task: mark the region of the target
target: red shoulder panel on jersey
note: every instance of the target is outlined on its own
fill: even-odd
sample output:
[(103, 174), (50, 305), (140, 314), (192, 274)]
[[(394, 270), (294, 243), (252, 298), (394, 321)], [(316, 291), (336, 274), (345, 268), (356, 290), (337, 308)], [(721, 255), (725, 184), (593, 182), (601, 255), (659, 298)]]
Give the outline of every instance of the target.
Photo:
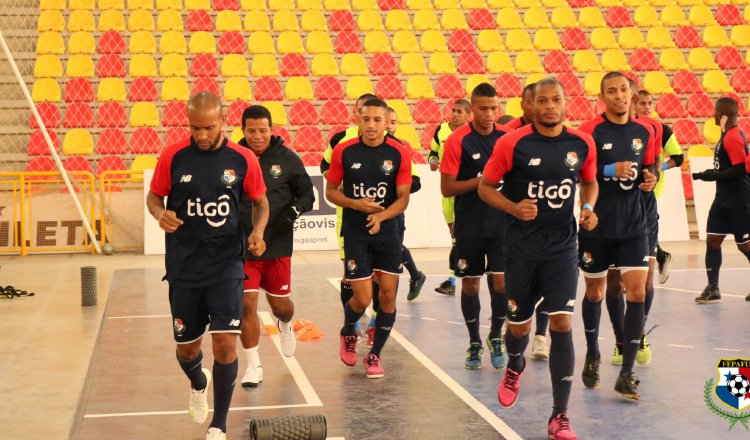
[(579, 126), (578, 130), (588, 134), (592, 136), (596, 127), (600, 124), (605, 121), (604, 117), (600, 114), (594, 118), (590, 120), (585, 122)]
[(745, 162), (747, 157), (747, 143), (740, 130), (739, 127), (735, 126), (726, 131), (723, 141), (723, 147), (730, 159), (733, 166)]
[(533, 127), (530, 125), (526, 125), (501, 137), (497, 140), (490, 157), (484, 168), (483, 175), (486, 179), (494, 184), (500, 182), (505, 174), (511, 171), (513, 163), (513, 157), (516, 146), (521, 139), (533, 133)]
[(328, 171), (326, 172), (325, 177), (329, 182), (335, 185), (340, 185), (343, 179), (344, 171), (342, 165), (342, 154), (345, 149), (351, 146), (359, 143), (360, 139), (359, 136), (338, 144), (336, 146), (333, 150), (330, 167)]
[(467, 123), (450, 134), (445, 142), (443, 156), (440, 166), (440, 173), (457, 176), (459, 171), (461, 159), (462, 147), (462, 142), (464, 137), (471, 132), (470, 123)]
[(167, 197), (171, 189), (171, 167), (174, 156), (180, 151), (191, 146), (189, 139), (187, 142), (183, 141), (183, 142), (171, 145), (165, 148), (162, 152), (158, 160), (151, 183), (150, 190), (153, 193), (161, 197)]

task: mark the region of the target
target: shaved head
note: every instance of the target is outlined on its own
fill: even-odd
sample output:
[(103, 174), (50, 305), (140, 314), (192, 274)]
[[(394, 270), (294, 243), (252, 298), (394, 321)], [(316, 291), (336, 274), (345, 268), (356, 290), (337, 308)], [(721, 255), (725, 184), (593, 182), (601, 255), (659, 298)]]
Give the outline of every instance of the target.
[(187, 109), (188, 113), (193, 112), (207, 113), (216, 110), (220, 113), (222, 112), (222, 106), (221, 99), (216, 94), (206, 91), (202, 91), (192, 96), (187, 103)]
[(209, 151), (214, 150), (220, 147), (223, 141), (223, 124), (224, 118), (222, 106), (220, 98), (215, 94), (208, 92), (200, 92), (189, 99), (187, 106), (187, 113), (192, 139), (199, 149), (205, 151)]

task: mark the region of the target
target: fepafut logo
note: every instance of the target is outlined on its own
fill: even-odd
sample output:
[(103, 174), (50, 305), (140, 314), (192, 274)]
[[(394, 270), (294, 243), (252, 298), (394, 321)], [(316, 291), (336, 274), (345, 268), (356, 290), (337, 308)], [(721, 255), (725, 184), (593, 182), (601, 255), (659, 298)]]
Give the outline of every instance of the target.
[(739, 358), (735, 359), (727, 359), (721, 358), (715, 367), (719, 376), (715, 386), (713, 377), (706, 381), (704, 388), (704, 402), (711, 412), (719, 417), (729, 420), (729, 431), (739, 422), (746, 430), (750, 430), (748, 424), (750, 420), (750, 398), (750, 359)]

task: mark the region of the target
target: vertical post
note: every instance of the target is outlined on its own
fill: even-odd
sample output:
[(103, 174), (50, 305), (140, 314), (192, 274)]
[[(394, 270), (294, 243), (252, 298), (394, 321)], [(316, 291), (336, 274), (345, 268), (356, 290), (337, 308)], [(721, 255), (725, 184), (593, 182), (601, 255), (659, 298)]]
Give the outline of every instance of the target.
[(97, 284), (96, 267), (92, 266), (81, 267), (81, 306), (93, 306), (97, 305)]

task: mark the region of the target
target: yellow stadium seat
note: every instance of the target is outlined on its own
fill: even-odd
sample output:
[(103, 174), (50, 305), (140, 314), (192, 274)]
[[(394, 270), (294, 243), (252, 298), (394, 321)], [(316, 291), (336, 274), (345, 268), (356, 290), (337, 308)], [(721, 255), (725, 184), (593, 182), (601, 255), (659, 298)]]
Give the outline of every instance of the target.
[(750, 5), (749, 5), (745, 7), (743, 17), (746, 22), (750, 23)]
[(152, 56), (144, 54), (133, 54), (129, 64), (129, 76), (134, 77), (153, 77), (157, 76), (157, 69), (155, 60)]
[(84, 9), (87, 10), (92, 10), (96, 9), (96, 5), (95, 0), (69, 0), (68, 5), (69, 9), (74, 10)]
[(731, 41), (733, 45), (741, 47), (746, 47), (750, 46), (750, 25), (739, 25), (733, 27), (731, 33)]
[(381, 16), (379, 11), (370, 10), (366, 10), (359, 13), (357, 22), (359, 31), (380, 31), (384, 30)]
[(588, 96), (599, 96), (601, 89), (601, 81), (604, 76), (604, 72), (589, 72), (584, 79), (584, 90)]
[(695, 26), (703, 26), (716, 25), (717, 23), (710, 8), (703, 4), (696, 4), (690, 8), (688, 19), (691, 24)]
[(707, 143), (712, 144), (716, 144), (719, 140), (721, 136), (721, 128), (715, 124), (715, 122), (711, 117), (705, 121), (703, 131), (703, 135)]
[(71, 12), (68, 18), (68, 31), (71, 32), (81, 31), (94, 32), (95, 30), (95, 24), (94, 17), (91, 11), (87, 10), (75, 10)]
[(573, 28), (578, 27), (578, 22), (574, 13), (572, 9), (566, 4), (563, 6), (556, 7), (552, 12), (551, 19), (551, 23), (553, 27), (558, 28)]
[(538, 50), (558, 50), (563, 48), (559, 40), (556, 32), (552, 29), (540, 29), (535, 32), (534, 38), (534, 47)]
[(35, 53), (39, 55), (46, 54), (63, 54), (65, 47), (62, 35), (56, 32), (44, 32), (39, 37), (37, 41), (37, 47)]
[(447, 9), (443, 11), (441, 19), (441, 27), (445, 30), (449, 30), (468, 29), (468, 25), (466, 21), (465, 15), (461, 9)]
[(110, 101), (124, 102), (126, 99), (126, 88), (124, 82), (118, 78), (101, 78), (97, 90), (97, 101), (105, 102)]
[(674, 48), (675, 44), (672, 39), (670, 31), (666, 28), (661, 26), (650, 27), (647, 34), (646, 41), (648, 47), (653, 48)]
[(459, 8), (461, 7), (460, 2), (459, 0), (433, 0), (434, 7), (437, 9), (442, 9), (440, 10), (449, 9), (454, 9)]
[[(156, 53), (156, 41), (152, 32), (144, 31), (133, 32), (131, 36), (129, 44), (129, 52), (132, 54), (151, 54)], [(162, 37), (162, 41), (164, 41), (164, 37)]]
[(606, 7), (621, 6), (621, 4), (620, 0), (596, 0), (597, 5), (600, 7)]
[(400, 100), (394, 99), (390, 99), (386, 101), (389, 107), (393, 108), (395, 110), (400, 124), (409, 124), (413, 123), (409, 108), (404, 100)]
[(531, 84), (534, 84), (539, 81), (549, 76), (545, 73), (533, 73), (528, 75), (527, 74), (524, 84), (524, 86)]
[(539, 73), (544, 71), (541, 61), (537, 55), (534, 51), (522, 51), (517, 54), (515, 66), (518, 73), (522, 73), (526, 74), (531, 73)]
[(329, 32), (317, 31), (313, 31), (308, 33), (306, 41), (306, 50), (308, 54), (325, 53), (333, 53), (333, 46), (329, 36)]
[(400, 64), (399, 66), (401, 74), (406, 75), (423, 75), (427, 73), (424, 60), (421, 54), (417, 53), (405, 53), (401, 58)]
[(466, 85), (466, 93), (470, 96), (475, 87), (480, 84), (484, 83), (493, 84), (490, 80), (486, 75), (480, 74), (472, 74), (467, 78)]
[(664, 70), (674, 71), (683, 70), (687, 70), (689, 67), (681, 50), (674, 48), (665, 48), (661, 53), (659, 58), (659, 62), (661, 66)]
[(170, 77), (165, 79), (162, 85), (161, 96), (161, 101), (187, 101), (190, 95), (190, 91), (187, 83), (184, 78)]
[(435, 75), (444, 74), (453, 74), (457, 73), (457, 71), (454, 60), (450, 53), (444, 52), (436, 52), (431, 54), (429, 62), (429, 72)]
[(211, 8), (210, 0), (184, 0), (186, 10), (210, 10)]
[(642, 35), (638, 28), (632, 27), (624, 27), (619, 31), (618, 41), (620, 48), (625, 49), (634, 49), (643, 48), (647, 47)]
[(568, 2), (565, 0), (542, 0), (541, 2), (543, 7), (551, 9), (563, 6), (568, 6)]
[(662, 7), (670, 5), (674, 5), (674, 0), (649, 0), (649, 3), (653, 6), (658, 7)]
[(687, 25), (688, 23), (682, 8), (676, 5), (668, 5), (663, 8), (661, 14), (661, 20), (664, 26), (670, 27)]
[(622, 5), (628, 7), (637, 7), (647, 5), (649, 5), (649, 0), (622, 0)]
[(529, 29), (550, 28), (550, 24), (545, 9), (537, 7), (528, 9), (524, 15), (523, 21), (526, 28)]
[(573, 60), (573, 69), (578, 72), (600, 72), (602, 69), (600, 65), (596, 55), (593, 51), (589, 50), (579, 50), (574, 53)]
[(419, 150), (421, 146), (420, 139), (415, 127), (411, 125), (399, 124), (396, 129), (395, 136), (398, 139), (408, 142), (412, 149), (413, 150)]
[(313, 57), (311, 65), (311, 71), (314, 76), (335, 76), (339, 75), (339, 71), (338, 66), (334, 57), (330, 54), (318, 54)]
[(125, 0), (98, 0), (100, 10), (124, 10), (125, 6)]
[(160, 48), (160, 52), (164, 54), (169, 53), (177, 53), (182, 54), (186, 53), (186, 42), (182, 32), (172, 31), (167, 31), (162, 34), (159, 47)]
[(289, 77), (285, 87), (285, 96), (287, 100), (313, 100), (313, 90), (309, 80), (305, 77)]
[(702, 82), (702, 86), (707, 93), (734, 93), (735, 91), (730, 84), (728, 79), (722, 70), (709, 70), (704, 73)]
[(37, 26), (37, 32), (53, 31), (57, 32), (61, 32), (65, 31), (65, 19), (60, 11), (56, 10), (44, 10), (39, 15)]
[(167, 10), (182, 10), (182, 0), (156, 0), (156, 9), (160, 11)]
[(75, 32), (71, 34), (68, 44), (68, 54), (92, 54), (95, 52), (96, 44), (93, 36), (90, 32)]
[(607, 25), (602, 15), (601, 10), (597, 7), (585, 7), (580, 10), (579, 15), (579, 19), (578, 21), (581, 27), (590, 28), (595, 28), (606, 27)]
[(268, 32), (271, 28), (269, 20), (268, 15), (265, 11), (257, 10), (251, 10), (245, 15), (244, 24), (244, 30), (253, 32), (258, 31), (264, 31)]
[(369, 78), (362, 76), (356, 77), (351, 77), (347, 80), (346, 87), (346, 94), (347, 98), (353, 100), (366, 93), (374, 93), (372, 84)]
[(367, 62), (361, 54), (355, 53), (348, 53), (343, 56), (341, 60), (341, 74), (348, 76), (365, 76), (369, 75), (369, 71)]
[(205, 53), (212, 54), (216, 53), (216, 47), (212, 32), (205, 32), (201, 31), (191, 33), (189, 44), (189, 50), (191, 54)]
[(503, 51), (505, 50), (505, 46), (501, 37), (497, 30), (493, 30), (487, 29), (480, 31), (477, 39), (477, 46), (481, 52), (488, 52)]
[(241, 0), (240, 2), (242, 11), (252, 11), (259, 10), (266, 11), (267, 7), (265, 1), (249, 0)]
[(156, 156), (148, 155), (137, 155), (134, 159), (131, 165), (131, 171), (141, 171), (149, 169), (155, 169), (157, 164), (158, 160)]
[(130, 32), (141, 31), (155, 31), (155, 26), (153, 13), (149, 10), (149, 11), (139, 9), (130, 12), (128, 23), (128, 29)]
[(406, 0), (406, 5), (407, 9), (415, 11), (420, 10), (431, 10), (433, 7), (431, 0)]
[(48, 78), (42, 78), (35, 80), (35, 81), (32, 87), (32, 100), (35, 102), (61, 102), (61, 92), (60, 87), (56, 80)]
[(476, 9), (487, 8), (487, 5), (485, 0), (461, 0), (461, 5), (460, 3), (461, 8), (466, 9)]
[(242, 26), (242, 20), (240, 16), (236, 11), (228, 10), (223, 10), (218, 13), (216, 17), (216, 29), (218, 32), (235, 31), (241, 31), (243, 27)]
[(499, 29), (519, 29), (524, 27), (524, 26), (517, 8), (503, 8), (498, 11), (496, 22)]
[(514, 0), (515, 5), (520, 8), (527, 9), (533, 7), (537, 7), (541, 6), (541, 4), (539, 0)]
[(718, 69), (718, 65), (714, 61), (713, 55), (710, 50), (706, 48), (701, 47), (691, 49), (688, 56), (688, 63), (691, 69), (700, 70), (705, 70)]
[(154, 7), (153, 0), (127, 0), (127, 9), (132, 11), (137, 10), (152, 10)]
[(420, 46), (422, 51), (427, 53), (440, 52), (447, 52), (448, 48), (445, 40), (441, 31), (429, 30), (423, 33), (420, 42)]
[(160, 12), (157, 19), (157, 30), (162, 32), (171, 31), (178, 31), (182, 32), (184, 28), (181, 14), (176, 10), (171, 9), (167, 9)]
[[(352, 0), (351, 5), (351, 9), (360, 11), (365, 10), (376, 10), (380, 8), (376, 0)], [(327, 9), (333, 10), (337, 9), (342, 10), (348, 9), (348, 2), (345, 0), (338, 0), (334, 1), (331, 1), (332, 7)]]
[(287, 10), (291, 11), (295, 9), (294, 0), (269, 0), (268, 5), (268, 9), (271, 11), (278, 11)]
[(101, 32), (112, 31), (116, 31), (120, 32), (125, 31), (126, 27), (125, 20), (123, 15), (121, 11), (117, 10), (106, 10), (102, 11), (99, 17), (99, 21), (98, 30)]
[(41, 11), (50, 10), (66, 10), (66, 0), (41, 0), (39, 4), (39, 8)]
[(643, 88), (653, 94), (657, 94), (674, 93), (674, 91), (670, 84), (669, 79), (664, 72), (647, 72), (644, 78), (643, 83)]
[(304, 49), (301, 37), (297, 32), (287, 31), (281, 33), (278, 38), (278, 45), (277, 49), (278, 53), (282, 54), (287, 53), (304, 53)]
[(385, 26), (386, 30), (393, 31), (412, 30), (412, 27), (410, 18), (406, 11), (398, 9), (394, 9), (387, 12), (385, 19)]
[(702, 39), (704, 43), (707, 47), (717, 47), (728, 46), (732, 44), (727, 35), (723, 27), (718, 25), (714, 26), (708, 26), (704, 28), (703, 32)]
[(54, 55), (42, 55), (36, 58), (34, 65), (34, 78), (59, 78), (63, 76), (63, 67), (60, 58)]
[(647, 28), (655, 26), (661, 26), (661, 21), (660, 21), (658, 13), (655, 8), (649, 5), (644, 5), (639, 7), (635, 10), (634, 17), (634, 21), (636, 25)]
[(90, 78), (94, 77), (94, 72), (95, 70), (93, 60), (88, 55), (73, 55), (68, 58), (66, 69), (66, 77), (83, 77)]
[(188, 70), (187, 69), (187, 63), (184, 57), (179, 54), (167, 54), (162, 57), (159, 71), (159, 75), (163, 77), (187, 77)]
[(334, 10), (350, 10), (351, 8), (349, 0), (324, 0), (324, 9), (329, 11)]
[(250, 73), (248, 66), (247, 60), (244, 55), (234, 54), (226, 54), (221, 63), (221, 75), (225, 77), (248, 77)]
[(510, 29), (507, 34), (505, 43), (508, 50), (515, 51), (532, 50), (533, 48), (530, 38), (527, 32), (523, 29)]
[(497, 8), (514, 7), (516, 6), (513, 0), (488, 0), (488, 7), (491, 8)]
[(601, 64), (604, 71), (630, 71), (631, 69), (627, 58), (623, 52), (619, 49), (606, 49), (602, 55), (602, 59)]
[(365, 52), (372, 53), (386, 53), (391, 52), (391, 48), (390, 43), (387, 36), (383, 32), (379, 31), (369, 31), (365, 36), (364, 42), (364, 46)]
[(497, 74), (500, 73), (515, 73), (515, 69), (513, 64), (508, 54), (504, 51), (496, 51), (490, 53), (487, 58), (487, 69), (489, 73)]
[(283, 10), (277, 12), (274, 16), (272, 23), (272, 29), (277, 32), (290, 31), (299, 31), (299, 26), (295, 12), (291, 10)]
[(67, 155), (89, 155), (94, 153), (94, 143), (91, 134), (87, 129), (79, 128), (68, 129), (63, 139), (62, 154)]
[(411, 52), (419, 52), (419, 45), (417, 41), (416, 36), (410, 31), (397, 31), (394, 35), (392, 41), (392, 47), (393, 51), (398, 53)]
[(159, 126), (159, 113), (157, 108), (152, 102), (137, 102), (132, 105), (130, 113), (130, 127), (155, 127)]
[(708, 6), (713, 6), (731, 4), (743, 4), (743, 0), (703, 0), (703, 3)]
[(252, 61), (251, 72), (251, 76), (279, 76), (279, 70), (275, 55), (270, 54), (257, 54)]
[(504, 107), (503, 114), (508, 115), (515, 117), (519, 117), (523, 115), (523, 110), (521, 105), (522, 99), (519, 97), (512, 97), (514, 98), (509, 98)]
[(441, 30), (440, 25), (437, 17), (434, 12), (430, 9), (419, 9), (414, 12), (414, 16), (413, 23), (414, 29), (418, 31), (433, 30)]
[(322, 0), (298, 0), (296, 5), (297, 9), (301, 11), (316, 10), (320, 11), (323, 9)]
[(614, 35), (611, 29), (607, 27), (602, 27), (591, 30), (590, 40), (592, 48), (602, 50), (619, 47)]
[(326, 18), (320, 10), (311, 9), (304, 12), (301, 18), (301, 29), (306, 32), (319, 31), (323, 31), (328, 32), (328, 26), (326, 22)]
[(246, 78), (232, 77), (225, 82), (223, 96), (226, 101), (235, 101), (239, 100), (244, 101), (252, 101), (253, 99), (252, 91), (250, 83)]
[(257, 31), (250, 34), (248, 42), (249, 53), (254, 54), (270, 54), (275, 53), (274, 44), (274, 40), (270, 32), (262, 31)]

